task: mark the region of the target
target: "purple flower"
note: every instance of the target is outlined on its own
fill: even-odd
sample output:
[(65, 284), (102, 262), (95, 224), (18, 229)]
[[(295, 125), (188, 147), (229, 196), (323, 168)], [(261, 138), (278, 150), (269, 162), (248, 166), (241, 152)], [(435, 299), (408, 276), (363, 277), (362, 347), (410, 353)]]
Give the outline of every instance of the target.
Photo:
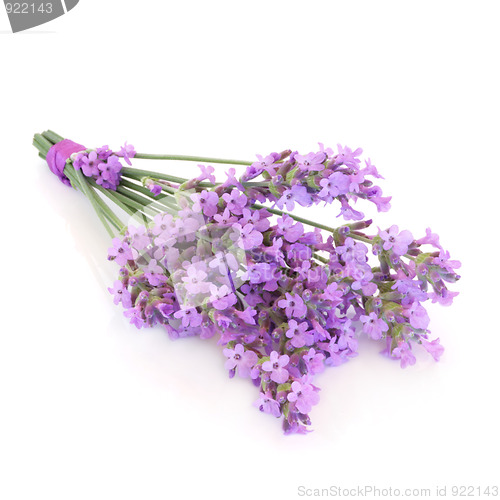
[(438, 266), (444, 269), (450, 273), (454, 273), (454, 269), (461, 268), (461, 262), (456, 260), (450, 260), (450, 255), (448, 251), (441, 250), (438, 257), (435, 257), (432, 261), (433, 264)]
[(242, 192), (235, 188), (230, 193), (225, 193), (221, 196), (226, 202), (227, 206), (232, 213), (236, 215), (241, 215), (243, 209), (247, 203), (247, 198)]
[(253, 317), (257, 315), (257, 311), (249, 307), (248, 307), (243, 311), (235, 310), (235, 313), (239, 319), (250, 325), (255, 325), (256, 323), (255, 319)]
[(351, 207), (345, 197), (340, 198), (341, 204), (341, 211), (339, 215), (342, 215), (345, 220), (361, 220), (364, 218), (364, 214), (362, 212), (358, 211)]
[(276, 159), (274, 155), (270, 154), (265, 157), (264, 159), (262, 155), (256, 155), (259, 161), (254, 163), (250, 166), (256, 171), (260, 171), (264, 170), (268, 172), (272, 176), (276, 175), (275, 174), (276, 167), (279, 167), (275, 163)]
[(261, 296), (257, 287), (250, 286), (249, 284), (245, 284), (241, 287), (241, 291), (245, 296), (245, 300), (249, 306), (256, 307), (258, 303), (263, 303), (264, 301)]
[(266, 262), (260, 262), (262, 263), (253, 264), (248, 267), (248, 279), (250, 283), (254, 284), (259, 283), (263, 283), (267, 282), (273, 278), (276, 267)]
[(132, 308), (130, 308), (125, 311), (124, 312), (124, 316), (128, 318), (129, 318), (130, 323), (134, 325), (135, 327), (139, 329), (143, 327), (145, 325), (145, 321), (142, 319), (141, 314), (141, 310), (136, 307)]
[(163, 317), (168, 318), (174, 312), (174, 308), (172, 304), (166, 303), (160, 303), (156, 308), (160, 313)]
[(299, 323), (293, 319), (288, 321), (289, 328), (286, 332), (286, 337), (290, 339), (292, 346), (296, 348), (300, 348), (306, 345), (311, 345), (314, 341), (314, 336), (308, 331), (308, 324), (306, 321)]
[(414, 365), (416, 361), (415, 357), (408, 346), (407, 342), (402, 341), (394, 350), (393, 348), (392, 354), (395, 358), (400, 359), (401, 367), (405, 368), (409, 365)]
[(410, 308), (405, 311), (405, 312), (409, 319), (410, 323), (413, 328), (420, 329), (426, 329), (430, 321), (428, 314), (424, 307), (417, 302), (413, 302)]
[(241, 377), (246, 378), (250, 377), (251, 371), (257, 362), (258, 360), (258, 356), (254, 351), (246, 350), (242, 344), (236, 344), (233, 349), (225, 348), (223, 351), (224, 355), (228, 358), (225, 364), (225, 368), (229, 370), (234, 370), (238, 367), (238, 373)]
[(304, 235), (304, 228), (302, 223), (298, 222), (294, 224), (294, 219), (290, 216), (285, 214), (280, 218), (278, 218), (277, 223), (278, 234), (283, 235), (286, 241), (293, 243), (297, 241), (300, 237)]
[(338, 143), (338, 154), (335, 161), (336, 165), (340, 165), (342, 164), (352, 168), (357, 169), (359, 164), (361, 160), (357, 157), (361, 155), (363, 151), (361, 148), (357, 148), (354, 152), (348, 147), (343, 147)]
[(365, 168), (362, 169), (362, 171), (365, 176), (370, 175), (374, 176), (374, 177), (383, 179), (384, 177), (379, 174), (377, 168), (372, 164), (370, 159), (366, 159), (368, 160), (365, 160)]
[(96, 176), (99, 174), (98, 166), (100, 162), (97, 157), (97, 153), (95, 151), (91, 151), (91, 152), (82, 156), (80, 160), (81, 169), (85, 176), (89, 177)]
[(128, 236), (131, 241), (131, 245), (138, 251), (145, 249), (151, 242), (150, 236), (147, 233), (145, 226), (141, 226), (137, 227), (130, 225), (127, 229)]
[(271, 380), (279, 384), (281, 384), (287, 381), (289, 377), (289, 373), (287, 369), (283, 367), (288, 366), (289, 360), (289, 355), (280, 355), (275, 351), (270, 352), (270, 361), (265, 361), (262, 365), (262, 369), (267, 372), (271, 372)]
[(227, 285), (223, 285), (219, 288), (215, 285), (211, 283), (209, 288), (210, 292), (210, 301), (215, 309), (220, 310), (224, 310), (233, 305), (238, 301), (235, 295)]
[(116, 156), (110, 156), (106, 162), (99, 163), (98, 166), (99, 171), (102, 178), (112, 184), (116, 185), (118, 180), (118, 174), (121, 170), (122, 166), (120, 162)]
[(348, 194), (349, 190), (349, 186), (350, 182), (349, 176), (345, 175), (340, 172), (335, 172), (328, 177), (320, 180), (320, 185), (322, 189), (318, 194), (319, 197), (324, 198), (329, 198), (327, 197), (335, 198), (340, 195)]
[(387, 324), (383, 319), (379, 318), (375, 312), (371, 312), (368, 316), (364, 315), (360, 315), (360, 319), (363, 324), (363, 331), (375, 340), (381, 339), (383, 335), (389, 328)]
[(422, 344), (423, 346), (426, 350), (435, 360), (435, 361), (439, 361), (440, 358), (444, 351), (444, 347), (440, 344), (440, 339), (438, 338), (432, 341), (422, 340)]
[(239, 191), (243, 192), (245, 190), (243, 186), (238, 180), (235, 176), (236, 172), (235, 168), (230, 168), (226, 173), (227, 178), (225, 182), (221, 185), (218, 187), (222, 188), (226, 188), (228, 187), (235, 186)]
[(356, 173), (349, 176), (349, 182), (350, 182), (348, 190), (353, 193), (359, 193), (360, 191), (360, 186), (365, 180), (364, 175), (361, 171)]
[(344, 245), (336, 247), (336, 251), (341, 258), (346, 262), (356, 261), (359, 262), (366, 262), (368, 249), (364, 244), (359, 242), (355, 242), (353, 238), (349, 237), (345, 239)]
[(145, 185), (153, 195), (157, 196), (160, 194), (161, 194), (162, 189), (161, 185), (155, 183), (153, 180), (149, 179), (145, 182)]
[(206, 180), (213, 184), (216, 182), (216, 179), (214, 175), (213, 175), (215, 171), (214, 167), (210, 166), (206, 166), (202, 164), (199, 164), (198, 167), (199, 167), (201, 171), (200, 175), (195, 179), (200, 182)]
[(132, 306), (131, 299), (131, 295), (127, 288), (121, 280), (115, 280), (113, 288), (108, 288), (109, 292), (114, 295), (114, 304), (118, 304), (121, 302), (124, 308), (129, 308)]
[(306, 383), (302, 383), (296, 380), (291, 384), (292, 393), (291, 391), (287, 397), (288, 401), (292, 402), (300, 413), (305, 414), (309, 413), (314, 405), (316, 405), (319, 401), (319, 396), (318, 394), (311, 384)]
[(234, 241), (241, 248), (245, 250), (250, 250), (260, 245), (263, 241), (263, 235), (259, 231), (255, 230), (253, 224), (247, 224), (243, 227), (239, 224), (234, 224), (232, 227), (233, 231), (230, 235), (230, 239)]
[(227, 275), (230, 269), (234, 271), (238, 270), (239, 266), (238, 262), (236, 258), (233, 254), (229, 252), (225, 253), (221, 251), (216, 253), (213, 259), (209, 263), (209, 267), (212, 269), (218, 269), (219, 273), (223, 275)]
[(280, 199), (275, 203), (281, 210), (286, 205), (286, 209), (290, 211), (294, 209), (296, 201), (300, 205), (306, 207), (312, 205), (312, 196), (308, 193), (307, 188), (298, 184), (291, 187), (291, 189), (285, 189)]
[(325, 168), (323, 164), (326, 158), (326, 154), (323, 152), (314, 153), (312, 152), (304, 156), (297, 154), (293, 157), (297, 162), (300, 169), (306, 171), (321, 171)]
[(165, 213), (160, 213), (155, 216), (153, 220), (154, 224), (152, 230), (153, 234), (158, 236), (164, 233), (168, 233), (175, 227), (175, 223), (174, 219), (171, 214)]
[(130, 158), (133, 158), (136, 154), (136, 150), (135, 152), (134, 146), (130, 145), (125, 142), (125, 145), (121, 147), (120, 151), (117, 153), (117, 156), (123, 157), (125, 162), (129, 165), (132, 165)]
[(235, 216), (231, 214), (227, 206), (224, 210), (223, 214), (215, 214), (214, 216), (214, 220), (220, 224), (218, 225), (224, 226), (228, 226), (233, 224), (237, 222), (238, 220)]
[(112, 243), (113, 247), (108, 250), (108, 260), (114, 260), (118, 265), (123, 266), (127, 263), (128, 260), (134, 260), (134, 254), (133, 250), (129, 245), (129, 244), (123, 241), (118, 238), (113, 238)]
[(174, 313), (174, 317), (182, 320), (182, 327), (197, 327), (201, 325), (202, 321), (202, 316), (194, 307), (189, 309), (182, 309)]
[(442, 250), (442, 248), (439, 242), (439, 237), (437, 234), (433, 233), (432, 232), (430, 228), (426, 228), (426, 236), (416, 241), (417, 244), (420, 245), (425, 244), (429, 244), (441, 250)]
[(328, 285), (324, 291), (320, 296), (321, 298), (329, 301), (331, 306), (334, 307), (340, 303), (344, 294), (344, 290), (338, 287), (338, 283), (334, 282)]
[(388, 231), (381, 231), (379, 228), (379, 235), (384, 242), (383, 249), (387, 251), (391, 249), (396, 255), (401, 256), (407, 253), (408, 247), (413, 241), (413, 237), (410, 231), (406, 230), (399, 232), (399, 229), (397, 225), (392, 225)]
[(324, 144), (320, 142), (318, 144), (320, 148), (320, 151), (325, 153), (328, 156), (326, 157), (330, 157), (334, 155), (334, 152), (332, 148), (325, 148)]
[(325, 358), (324, 354), (320, 352), (316, 352), (315, 348), (310, 348), (308, 352), (303, 355), (303, 360), (305, 361), (309, 371), (312, 375), (323, 372), (325, 367), (323, 361), (324, 363)]
[(108, 159), (113, 153), (112, 150), (110, 150), (108, 145), (105, 145), (101, 147), (96, 149), (96, 152), (99, 160), (104, 161)]
[(307, 311), (307, 307), (301, 297), (297, 295), (292, 295), (286, 291), (286, 298), (279, 301), (278, 304), (279, 307), (285, 310), (287, 317), (291, 318), (292, 317), (303, 318)]
[(191, 209), (196, 213), (200, 212), (207, 216), (214, 216), (217, 212), (217, 206), (219, 198), (216, 192), (203, 190), (201, 193), (197, 193), (191, 194), (191, 199), (194, 203)]
[(205, 280), (207, 277), (207, 273), (193, 265), (190, 265), (187, 269), (187, 275), (182, 278), (187, 291), (192, 294), (203, 293), (209, 290), (209, 284)]
[(168, 277), (164, 273), (164, 269), (159, 265), (156, 259), (152, 259), (149, 263), (145, 270), (144, 276), (148, 279), (149, 284), (153, 286), (157, 286), (166, 282)]
[(270, 414), (276, 417), (280, 417), (281, 415), (280, 407), (279, 403), (270, 397), (263, 393), (260, 393), (259, 399), (254, 402), (254, 406), (256, 406), (261, 412)]
[(257, 231), (263, 232), (270, 228), (270, 222), (265, 213), (262, 211), (252, 209), (244, 208), (241, 216), (238, 222), (243, 226), (248, 223), (252, 223)]
[(73, 165), (76, 170), (80, 170), (83, 167), (84, 163), (83, 159), (84, 157), (86, 158), (87, 157), (87, 153), (85, 152), (83, 153), (77, 153), (74, 157), (73, 161)]
[(351, 286), (352, 289), (357, 291), (361, 290), (364, 295), (367, 296), (373, 295), (378, 289), (376, 284), (370, 281), (374, 278), (373, 277), (372, 268), (368, 264), (358, 263), (357, 265), (349, 269), (350, 275), (354, 281)]
[(396, 281), (394, 285), (391, 288), (395, 290), (404, 295), (401, 301), (402, 305), (408, 305), (415, 301), (423, 301), (427, 299), (427, 293), (421, 289), (422, 281), (405, 278)]
[(428, 297), (432, 299), (432, 303), (438, 303), (444, 306), (449, 306), (453, 303), (453, 298), (457, 296), (460, 292), (453, 292), (446, 289), (444, 289), (441, 295), (434, 292), (430, 292)]
[(390, 202), (392, 198), (391, 196), (387, 197), (377, 196), (376, 197), (372, 197), (368, 199), (375, 204), (377, 208), (378, 212), (386, 212), (390, 210), (391, 206)]

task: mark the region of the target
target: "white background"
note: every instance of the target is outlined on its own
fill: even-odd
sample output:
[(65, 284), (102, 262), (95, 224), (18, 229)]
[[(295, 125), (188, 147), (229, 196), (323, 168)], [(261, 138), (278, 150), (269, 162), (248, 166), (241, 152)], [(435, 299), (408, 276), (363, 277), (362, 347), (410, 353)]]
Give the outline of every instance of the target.
[[(82, 0), (73, 11), (49, 24), (13, 36), (4, 11), (0, 13), (0, 152), (2, 179), (1, 209), (0, 466), (0, 499), (161, 499), (174, 498), (289, 499), (298, 497), (298, 487), (317, 488), (364, 486), (414, 488), (460, 485), (499, 485), (499, 336), (498, 303), (499, 135), (498, 2), (358, 1), (147, 2)], [(117, 270), (105, 260), (109, 239), (85, 198), (57, 181), (31, 147), (32, 134), (49, 128), (86, 146), (121, 145), (126, 139), (142, 151), (254, 159), (254, 154), (292, 148), (304, 152), (316, 149), (318, 141), (363, 148), (385, 177), (384, 192), (393, 196), (392, 211), (375, 217), (378, 226), (398, 224), (420, 238), (429, 225), (454, 257), (462, 260), (461, 280), (453, 289), (462, 292), (450, 309), (430, 305), (431, 329), (447, 348), (440, 364), (422, 355), (416, 365), (405, 370), (379, 355), (380, 346), (362, 341), (359, 357), (318, 377), (322, 401), (311, 413), (315, 431), (305, 436), (282, 436), (281, 422), (252, 408), (258, 392), (247, 380), (227, 380), (222, 352), (215, 342), (193, 339), (171, 342), (160, 328), (138, 331), (127, 323), (106, 290)], [(337, 211), (320, 209), (310, 217), (334, 224)], [(177, 175), (188, 172), (183, 164), (154, 164)]]

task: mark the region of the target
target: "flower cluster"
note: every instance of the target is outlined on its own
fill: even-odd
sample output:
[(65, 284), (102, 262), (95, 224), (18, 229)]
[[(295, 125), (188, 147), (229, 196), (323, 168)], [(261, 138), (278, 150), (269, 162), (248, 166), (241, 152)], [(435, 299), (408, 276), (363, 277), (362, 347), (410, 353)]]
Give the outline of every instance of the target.
[(120, 182), (122, 166), (120, 159), (121, 156), (127, 164), (131, 165), (130, 158), (134, 157), (136, 153), (133, 146), (125, 144), (118, 152), (114, 152), (106, 145), (94, 150), (88, 150), (72, 155), (72, 161), (73, 167), (77, 170), (81, 170), (86, 177), (93, 178), (96, 183), (107, 189), (116, 190)]
[[(428, 229), (425, 237), (415, 240), (410, 232), (394, 226), (370, 235), (364, 231), (373, 224), (350, 206), (350, 201), (361, 198), (375, 203), (379, 210), (388, 210), (390, 200), (367, 177), (381, 177), (369, 161), (360, 169), (360, 150), (338, 147), (338, 154), (321, 146), (320, 151), (302, 155), (288, 151), (259, 157), (238, 180), (231, 168), (225, 182), (216, 185), (212, 167), (203, 166), (200, 177), (178, 185), (170, 201), (160, 208), (161, 198), (154, 202), (154, 215), (148, 224), (128, 227), (120, 237), (114, 238), (108, 257), (120, 266), (119, 277), (110, 289), (116, 304), (122, 303), (127, 318), (138, 328), (163, 324), (171, 338), (199, 335), (202, 339), (216, 336), (226, 359), (225, 366), (231, 376), (249, 378), (260, 391), (255, 406), (261, 411), (283, 419), (285, 433), (307, 432), (310, 421), (308, 413), (319, 400), (319, 390), (313, 378), (327, 366), (337, 366), (356, 356), (360, 332), (385, 345), (384, 353), (400, 362), (402, 368), (415, 363), (414, 348), (419, 345), (437, 361), (443, 351), (438, 339), (429, 340), (429, 318), (423, 304), (427, 299), (449, 306), (457, 293), (448, 290), (446, 284), (460, 279), (455, 271), (459, 266), (440, 245), (438, 237)], [(329, 230), (271, 207), (255, 204), (270, 201), (281, 209), (293, 210), (295, 203), (306, 206), (321, 202), (329, 203), (340, 201), (341, 215), (356, 222)], [(151, 177), (149, 189), (158, 185), (156, 196), (160, 193), (162, 181)], [(260, 174), (262, 182), (254, 181)]]
[(272, 153), (264, 157), (257, 155), (258, 160), (250, 166), (242, 177), (243, 182), (262, 176), (266, 181), (262, 187), (255, 189), (255, 198), (262, 201), (267, 200), (274, 202), (280, 209), (293, 210), (296, 204), (306, 207), (323, 202), (329, 205), (334, 199), (340, 203), (340, 215), (346, 220), (361, 220), (365, 217), (363, 213), (354, 209), (350, 202), (365, 199), (375, 204), (378, 210), (384, 212), (390, 209), (390, 197), (383, 197), (381, 188), (373, 184), (369, 177), (382, 178), (370, 160), (365, 160), (362, 169), (360, 156), (363, 150), (359, 148), (354, 151), (347, 147), (337, 146), (337, 152), (320, 144), (320, 150), (303, 155), (288, 150), (281, 153)]

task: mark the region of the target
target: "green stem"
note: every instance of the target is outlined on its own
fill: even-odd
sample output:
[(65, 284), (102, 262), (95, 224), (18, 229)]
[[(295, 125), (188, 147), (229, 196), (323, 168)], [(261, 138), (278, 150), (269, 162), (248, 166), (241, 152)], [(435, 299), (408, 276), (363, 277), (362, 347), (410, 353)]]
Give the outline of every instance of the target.
[(164, 205), (169, 208), (178, 208), (176, 203), (172, 196), (166, 195), (160, 198), (156, 196), (143, 186), (129, 181), (125, 179), (121, 179), (120, 184), (121, 185), (128, 188), (139, 192), (152, 199), (156, 202)]
[(250, 166), (253, 162), (237, 160), (194, 156), (176, 155), (148, 154), (138, 153), (133, 158), (142, 159), (164, 160), (185, 161), (191, 162), (212, 163), (224, 164), (237, 165), (241, 165)]
[(113, 191), (108, 189), (104, 188), (96, 183), (93, 179), (89, 179), (89, 181), (94, 188), (97, 189), (110, 199), (110, 200), (130, 216), (136, 219), (139, 223), (143, 225), (147, 225), (149, 219), (147, 215), (144, 213), (135, 209), (130, 208), (130, 206), (123, 202), (121, 196)]
[(54, 144), (55, 144), (65, 139), (51, 130), (48, 130), (42, 133), (42, 135), (48, 140)]
[(117, 191), (113, 191), (112, 194), (117, 198), (124, 204), (126, 204), (129, 208), (139, 212), (151, 219), (156, 215), (156, 212), (150, 210), (146, 210), (143, 204), (137, 202), (129, 197)]
[(373, 241), (369, 238), (358, 234), (353, 232), (351, 232), (347, 235), (352, 238), (369, 244), (373, 244)]
[(125, 225), (118, 217), (106, 204), (102, 198), (98, 196), (95, 192), (95, 188), (90, 187), (94, 194), (94, 198), (101, 208), (104, 213), (110, 221), (116, 228), (120, 233), (125, 229)]
[[(120, 233), (123, 230), (125, 226), (121, 220), (116, 215), (104, 202), (97, 194), (89, 181), (92, 179), (87, 179), (85, 184), (87, 185), (88, 191), (85, 191), (85, 186), (79, 180), (78, 174), (74, 168), (65, 168), (65, 173), (72, 183), (74, 187), (76, 187), (86, 195), (92, 203), (94, 206), (98, 206), (103, 214)], [(95, 186), (99, 186), (95, 183), (94, 181)]]
[(164, 211), (164, 209), (153, 202), (135, 192), (120, 185), (119, 184), (116, 191), (124, 196), (125, 196), (139, 205), (143, 211), (151, 213), (153, 216), (159, 213)]
[(326, 258), (316, 253), (313, 253), (313, 257), (320, 261), (321, 262), (327, 264), (329, 263), (329, 259)]
[(146, 170), (139, 169), (127, 167), (123, 167), (121, 171), (122, 176), (128, 177), (140, 181), (144, 177), (148, 177), (165, 180), (171, 182), (178, 184), (181, 184), (187, 181), (188, 179), (150, 171)]
[(263, 208), (272, 213), (276, 215), (284, 215), (284, 214), (288, 215), (295, 220), (304, 224), (322, 229), (334, 233), (336, 229), (304, 218), (276, 209), (271, 208), (258, 204), (254, 204), (253, 207), (257, 209), (261, 209)]
[(113, 238), (115, 236), (113, 230), (109, 226), (107, 221), (98, 203), (94, 198), (91, 191), (89, 186), (81, 170), (76, 170), (68, 165), (65, 169), (73, 169), (79, 182), (80, 187), (87, 198), (88, 198), (109, 235)]
[[(46, 154), (53, 145), (53, 144), (42, 135), (40, 134), (35, 134), (34, 139), (35, 147), (41, 151), (42, 152)], [(40, 147), (37, 146), (38, 143)]]

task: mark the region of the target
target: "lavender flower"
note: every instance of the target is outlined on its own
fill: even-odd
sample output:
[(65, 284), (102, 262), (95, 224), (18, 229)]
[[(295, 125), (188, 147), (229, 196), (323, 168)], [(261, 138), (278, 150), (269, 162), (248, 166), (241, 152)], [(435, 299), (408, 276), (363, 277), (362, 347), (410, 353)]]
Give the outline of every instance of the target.
[(302, 383), (296, 379), (291, 385), (292, 392), (288, 393), (287, 399), (294, 404), (297, 409), (300, 413), (305, 414), (309, 413), (314, 405), (316, 405), (319, 401), (319, 396), (311, 384)]
[(278, 352), (272, 351), (270, 354), (270, 359), (262, 364), (262, 369), (267, 372), (270, 372), (270, 376), (271, 380), (279, 384), (281, 384), (287, 381), (289, 377), (289, 371), (285, 368), (289, 362), (289, 356), (285, 354), (280, 356)]
[(307, 309), (307, 307), (301, 297), (297, 295), (293, 295), (287, 292), (286, 292), (285, 296), (286, 298), (279, 301), (278, 306), (284, 309), (287, 317), (292, 318), (292, 317), (301, 318), (305, 316)]
[(289, 189), (285, 189), (281, 198), (277, 201), (276, 205), (282, 210), (286, 205), (286, 209), (290, 211), (294, 209), (296, 203), (302, 206), (306, 207), (312, 205), (312, 198), (305, 187), (300, 185), (294, 185)]
[(225, 364), (225, 368), (231, 371), (232, 370), (238, 369), (238, 374), (242, 377), (250, 377), (252, 368), (254, 367), (258, 360), (258, 356), (254, 351), (246, 350), (242, 344), (236, 344), (233, 349), (225, 348), (223, 351), (224, 355), (228, 358)]
[(119, 152), (115, 154), (117, 154), (117, 156), (123, 157), (125, 162), (129, 165), (132, 165), (130, 158), (133, 158), (136, 154), (135, 147), (126, 143), (125, 144), (125, 145), (121, 147)]
[(408, 247), (413, 240), (411, 232), (404, 230), (400, 232), (397, 225), (392, 225), (388, 231), (379, 231), (379, 235), (382, 239), (384, 241), (383, 245), (383, 249), (387, 251), (392, 249), (395, 254), (399, 256), (406, 254), (408, 250)]
[(411, 350), (409, 346), (406, 342), (401, 342), (398, 347), (392, 350), (392, 354), (394, 358), (400, 359), (402, 369), (410, 365), (415, 365), (416, 359)]
[(215, 192), (203, 190), (201, 193), (195, 193), (191, 195), (191, 199), (194, 201), (194, 205), (192, 206), (192, 210), (197, 213), (201, 212), (207, 216), (214, 216), (217, 212), (217, 206), (219, 199), (218, 195)]
[(262, 412), (267, 413), (272, 415), (276, 417), (281, 417), (280, 404), (275, 400), (263, 393), (260, 393), (260, 398), (253, 404)]
[(300, 170), (307, 171), (321, 171), (325, 168), (323, 164), (326, 158), (326, 155), (323, 151), (318, 153), (309, 153), (306, 155), (301, 155), (297, 154), (294, 158), (297, 162)]
[[(136, 149), (126, 143), (117, 153), (105, 146), (92, 151), (71, 142), (64, 145), (71, 152), (67, 163), (49, 166), (54, 173), (69, 182), (81, 170), (91, 192), (98, 186), (115, 191), (125, 177), (127, 187), (109, 195), (124, 207), (140, 209), (135, 215), (145, 219), (145, 225), (122, 227), (117, 218), (93, 198), (101, 217), (113, 224), (120, 236), (113, 238), (107, 257), (119, 265), (119, 277), (109, 289), (116, 304), (122, 304), (127, 318), (137, 329), (162, 325), (173, 340), (195, 335), (205, 339), (215, 336), (224, 353), (228, 374), (252, 379), (261, 394), (254, 404), (261, 411), (283, 419), (284, 433), (306, 433), (311, 422), (307, 414), (319, 400), (318, 391), (312, 379), (327, 366), (339, 366), (358, 355), (357, 326), (372, 339), (385, 344), (385, 353), (406, 368), (416, 363), (413, 348), (420, 347), (438, 361), (444, 350), (438, 339), (429, 339), (429, 317), (423, 305), (427, 299), (449, 306), (456, 294), (447, 287), (458, 280), (459, 261), (454, 261), (429, 228), (424, 237), (415, 240), (410, 232), (394, 226), (372, 235), (365, 232), (371, 224), (357, 207), (368, 200), (380, 211), (388, 210), (390, 200), (373, 181), (382, 177), (369, 159), (362, 166), (361, 149), (352, 150), (347, 147), (326, 148), (320, 143), (320, 151), (301, 154), (289, 150), (260, 156), (238, 179), (235, 168), (228, 169), (226, 181), (217, 185), (213, 167), (199, 164), (201, 175), (190, 180), (131, 169), (122, 169), (121, 159), (130, 165)], [(297, 205), (304, 206), (335, 204), (342, 217), (353, 222), (334, 229), (276, 209), (294, 210)]]
[(379, 318), (376, 313), (372, 312), (368, 315), (361, 315), (360, 319), (363, 324), (363, 331), (373, 339), (376, 340), (381, 339), (383, 335), (389, 328), (387, 323), (383, 319)]

